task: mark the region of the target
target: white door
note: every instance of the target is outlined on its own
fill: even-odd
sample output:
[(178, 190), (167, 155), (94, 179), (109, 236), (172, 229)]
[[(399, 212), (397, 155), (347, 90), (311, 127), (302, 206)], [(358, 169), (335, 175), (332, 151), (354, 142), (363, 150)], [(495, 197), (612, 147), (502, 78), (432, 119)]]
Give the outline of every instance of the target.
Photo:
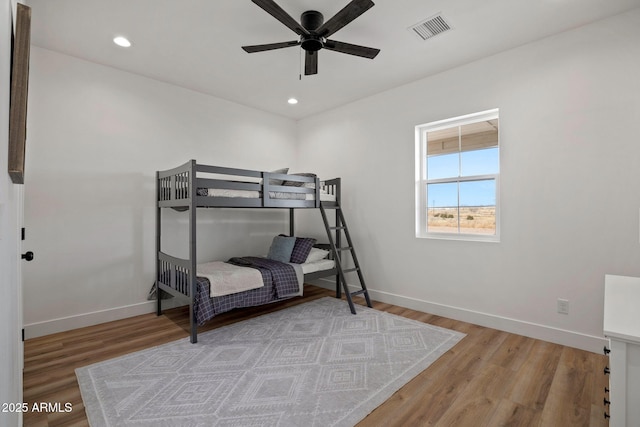
[[(13, 184), (7, 172), (7, 162), (8, 138), (11, 49), (11, 24), (12, 10), (15, 6), (15, 0), (0, 0), (0, 149), (4, 154), (0, 155), (0, 228), (0, 284), (2, 291), (0, 302), (0, 381), (0, 403), (22, 402), (22, 384), (23, 346), (21, 338), (22, 322), (22, 290), (19, 272), (22, 268), (20, 235), (21, 221), (18, 221), (18, 212), (22, 213), (22, 186)], [(0, 412), (0, 425), (21, 425), (20, 413)]]
[[(23, 306), (23, 287), (22, 270), (24, 261), (34, 259), (24, 252), (24, 240), (26, 236), (24, 229), (24, 185), (14, 185), (16, 198), (17, 221), (19, 226), (17, 239), (18, 251), (17, 253), (22, 255), (18, 257), (17, 278), (17, 303), (16, 308), (19, 327), (22, 332), (22, 338), (19, 342), (18, 347), (18, 351), (16, 363), (18, 365), (16, 368), (19, 373), (18, 378), (18, 383), (21, 401), (19, 402), (24, 402), (23, 395), (23, 382), (24, 360), (24, 329)], [(19, 413), (20, 425), (22, 424), (22, 413)]]

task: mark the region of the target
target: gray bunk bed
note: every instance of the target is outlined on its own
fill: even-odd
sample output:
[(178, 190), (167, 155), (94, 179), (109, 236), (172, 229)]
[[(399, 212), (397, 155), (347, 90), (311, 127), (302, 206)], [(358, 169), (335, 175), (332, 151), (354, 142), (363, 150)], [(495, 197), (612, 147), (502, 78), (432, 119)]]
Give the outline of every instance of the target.
[[(160, 290), (177, 297), (185, 297), (189, 300), (190, 338), (192, 343), (197, 343), (197, 326), (218, 314), (235, 308), (258, 305), (277, 300), (268, 295), (270, 290), (254, 290), (243, 292), (227, 297), (210, 297), (208, 291), (208, 281), (197, 275), (197, 208), (274, 208), (289, 209), (289, 222), (290, 236), (294, 235), (294, 209), (320, 209), (329, 244), (315, 245), (330, 251), (333, 267), (304, 275), (304, 282), (334, 275), (336, 279), (336, 297), (341, 298), (343, 289), (351, 313), (356, 314), (352, 296), (363, 295), (369, 308), (371, 303), (340, 204), (341, 188), (340, 178), (321, 181), (313, 174), (287, 174), (204, 165), (192, 160), (180, 166), (156, 173), (157, 192), (156, 203), (156, 285), (158, 290), (157, 315), (162, 315), (162, 300)], [(162, 221), (162, 211), (167, 208), (188, 212), (189, 256), (185, 259), (175, 257), (163, 252), (161, 245)], [(351, 272), (357, 273), (361, 289), (354, 292), (349, 292), (345, 275)], [(344, 268), (343, 252), (351, 253), (353, 268)], [(335, 219), (331, 225), (326, 210), (335, 210)], [(346, 246), (341, 245), (346, 239)]]

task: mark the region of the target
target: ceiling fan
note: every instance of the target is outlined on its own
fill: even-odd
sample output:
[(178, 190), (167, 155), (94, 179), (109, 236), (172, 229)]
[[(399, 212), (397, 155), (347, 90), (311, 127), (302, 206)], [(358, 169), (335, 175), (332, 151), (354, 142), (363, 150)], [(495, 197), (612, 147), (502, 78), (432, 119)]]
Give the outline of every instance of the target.
[(299, 39), (291, 41), (242, 47), (246, 52), (251, 53), (296, 46), (300, 46), (305, 52), (305, 75), (312, 75), (317, 74), (318, 66), (318, 51), (322, 49), (373, 59), (380, 51), (379, 49), (356, 45), (329, 39), (327, 38), (354, 20), (369, 9), (375, 5), (372, 0), (353, 0), (326, 22), (320, 12), (312, 10), (303, 12), (299, 23), (272, 0), (251, 0), (257, 5), (299, 35)]

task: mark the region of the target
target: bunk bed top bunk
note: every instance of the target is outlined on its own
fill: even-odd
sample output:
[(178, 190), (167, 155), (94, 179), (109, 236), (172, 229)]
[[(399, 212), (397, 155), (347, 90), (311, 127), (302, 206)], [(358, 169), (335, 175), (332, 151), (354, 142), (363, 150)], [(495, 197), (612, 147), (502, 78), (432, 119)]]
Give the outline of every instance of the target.
[(180, 166), (169, 170), (157, 171), (158, 199), (158, 208), (186, 209), (191, 207), (268, 208), (319, 208), (321, 202), (325, 208), (335, 208), (340, 200), (340, 178), (321, 181), (313, 173), (286, 174), (282, 171), (268, 172), (198, 164), (194, 159)]

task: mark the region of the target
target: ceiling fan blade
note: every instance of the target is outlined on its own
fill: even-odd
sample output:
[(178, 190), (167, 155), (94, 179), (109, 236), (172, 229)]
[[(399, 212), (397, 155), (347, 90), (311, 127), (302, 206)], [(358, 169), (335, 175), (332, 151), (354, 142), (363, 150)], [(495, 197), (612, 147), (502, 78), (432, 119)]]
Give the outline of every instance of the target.
[(305, 75), (312, 75), (317, 74), (318, 70), (318, 51), (306, 51), (305, 60)]
[(341, 42), (333, 40), (326, 40), (324, 47), (326, 49), (338, 52), (362, 57), (371, 59), (375, 58), (380, 51), (380, 49), (373, 48), (357, 45)]
[(283, 42), (267, 44), (256, 45), (246, 46), (242, 46), (242, 49), (249, 53), (253, 53), (283, 48), (289, 47), (296, 46), (300, 45), (300, 41), (290, 41), (286, 42)]
[(358, 17), (374, 5), (373, 1), (369, 0), (353, 0), (335, 15), (316, 30), (317, 34), (323, 37), (328, 37), (333, 34)]
[(299, 23), (272, 0), (252, 0), (253, 2), (282, 23), (295, 32), (300, 35), (307, 35), (310, 33), (303, 27)]

